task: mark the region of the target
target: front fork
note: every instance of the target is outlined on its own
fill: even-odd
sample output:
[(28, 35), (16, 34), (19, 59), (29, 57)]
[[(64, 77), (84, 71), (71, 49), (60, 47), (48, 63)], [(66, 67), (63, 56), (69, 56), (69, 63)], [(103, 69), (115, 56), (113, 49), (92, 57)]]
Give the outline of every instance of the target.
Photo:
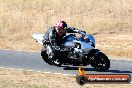
[(100, 51), (99, 49), (95, 49), (91, 50), (88, 54), (89, 61), (88, 62), (96, 57)]
[(94, 49), (90, 51), (90, 55), (95, 56), (97, 56), (100, 51), (99, 49)]

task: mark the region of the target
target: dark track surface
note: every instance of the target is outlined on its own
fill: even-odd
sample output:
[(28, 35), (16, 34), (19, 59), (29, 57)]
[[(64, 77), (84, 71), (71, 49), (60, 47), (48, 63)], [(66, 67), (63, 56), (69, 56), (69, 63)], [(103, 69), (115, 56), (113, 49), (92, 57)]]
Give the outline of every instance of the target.
[[(21, 69), (30, 70), (34, 70), (38, 71), (47, 72), (60, 73), (65, 74), (76, 75), (77, 73), (78, 67), (72, 66), (63, 66), (61, 67), (51, 66), (47, 64), (43, 61), (41, 57), (40, 52), (35, 53), (31, 52), (16, 51), (10, 50), (0, 50), (0, 67), (14, 68)], [(111, 66), (109, 70), (105, 72), (99, 72), (95, 71), (95, 69), (90, 66), (90, 65), (86, 67), (84, 67), (86, 72), (86, 73), (90, 73), (90, 74), (92, 73), (97, 74), (95, 73), (106, 74), (117, 73), (130, 74), (132, 77), (132, 61), (128, 61), (114, 60), (110, 59), (111, 61)]]

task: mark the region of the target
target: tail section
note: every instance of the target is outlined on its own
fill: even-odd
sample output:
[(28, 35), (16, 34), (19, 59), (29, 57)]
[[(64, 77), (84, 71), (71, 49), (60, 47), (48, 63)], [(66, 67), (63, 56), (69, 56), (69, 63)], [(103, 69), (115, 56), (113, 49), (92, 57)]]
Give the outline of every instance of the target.
[(32, 35), (33, 37), (36, 41), (37, 42), (38, 42), (42, 45), (43, 45), (43, 41), (44, 37), (43, 39), (44, 34), (40, 34), (36, 33)]

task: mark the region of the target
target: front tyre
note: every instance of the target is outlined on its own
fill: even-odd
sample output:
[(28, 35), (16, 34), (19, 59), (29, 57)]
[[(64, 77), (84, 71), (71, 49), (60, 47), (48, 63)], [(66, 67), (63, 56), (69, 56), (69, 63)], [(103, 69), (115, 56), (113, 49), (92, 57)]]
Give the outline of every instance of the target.
[(96, 55), (94, 56), (90, 59), (90, 65), (96, 69), (96, 70), (101, 71), (105, 71), (109, 69), (110, 67), (110, 61), (106, 55), (104, 53), (100, 52)]

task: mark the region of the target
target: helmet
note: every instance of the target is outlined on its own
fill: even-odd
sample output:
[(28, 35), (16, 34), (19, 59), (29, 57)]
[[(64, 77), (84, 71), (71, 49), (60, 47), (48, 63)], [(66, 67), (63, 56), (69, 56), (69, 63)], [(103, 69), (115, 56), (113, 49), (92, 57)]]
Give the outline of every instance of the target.
[(56, 30), (59, 35), (61, 35), (65, 33), (66, 32), (65, 28), (66, 30), (67, 25), (65, 21), (58, 21), (56, 25)]

